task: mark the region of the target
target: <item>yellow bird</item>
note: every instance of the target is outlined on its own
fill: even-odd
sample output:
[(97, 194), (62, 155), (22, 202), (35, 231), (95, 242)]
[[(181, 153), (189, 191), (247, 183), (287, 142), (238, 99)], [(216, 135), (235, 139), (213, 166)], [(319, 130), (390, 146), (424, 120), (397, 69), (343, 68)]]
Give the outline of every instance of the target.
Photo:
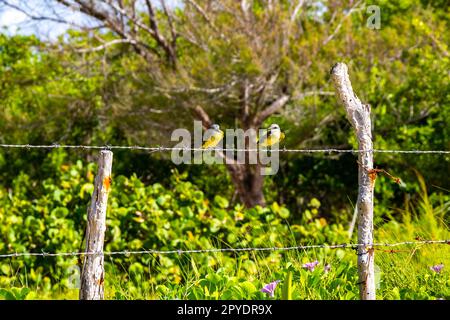
[(262, 147), (266, 147), (271, 146), (281, 141), (285, 138), (285, 135), (281, 130), (278, 124), (272, 124), (268, 129), (266, 133), (259, 139), (258, 145)]
[(207, 132), (208, 133), (209, 132), (208, 138), (207, 139), (202, 146), (202, 149), (208, 149), (216, 147), (223, 138), (224, 137), (224, 133), (217, 124), (213, 124)]

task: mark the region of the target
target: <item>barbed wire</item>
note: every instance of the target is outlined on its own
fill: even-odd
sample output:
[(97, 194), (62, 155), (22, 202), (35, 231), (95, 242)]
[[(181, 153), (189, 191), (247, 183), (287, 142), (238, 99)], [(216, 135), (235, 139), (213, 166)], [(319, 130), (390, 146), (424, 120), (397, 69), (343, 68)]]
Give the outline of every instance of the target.
[(76, 256), (99, 255), (111, 256), (116, 255), (124, 255), (126, 256), (144, 254), (181, 254), (209, 253), (232, 252), (267, 251), (282, 251), (297, 250), (320, 249), (336, 249), (340, 248), (345, 249), (357, 249), (361, 247), (365, 248), (388, 247), (395, 247), (403, 245), (418, 245), (422, 244), (426, 245), (435, 244), (450, 244), (450, 239), (448, 240), (430, 240), (408, 241), (393, 243), (384, 243), (362, 244), (349, 243), (330, 245), (325, 244), (317, 245), (303, 245), (284, 247), (266, 247), (244, 248), (218, 248), (204, 249), (172, 250), (143, 250), (131, 251), (125, 250), (121, 251), (91, 252), (64, 252), (58, 253), (36, 252), (20, 252), (4, 254), (0, 254), (0, 258), (8, 258), (30, 256), (52, 257), (63, 256)]
[(94, 150), (137, 150), (153, 152), (178, 151), (209, 151), (214, 150), (226, 152), (251, 152), (266, 151), (270, 150), (274, 151), (290, 153), (362, 153), (366, 152), (379, 153), (392, 153), (415, 154), (450, 154), (450, 150), (405, 150), (383, 149), (360, 150), (350, 149), (338, 149), (334, 148), (316, 149), (289, 149), (285, 148), (275, 149), (250, 149), (228, 148), (205, 149), (201, 148), (185, 147), (167, 147), (159, 146), (155, 147), (137, 146), (105, 145), (106, 146), (94, 145), (62, 145), (58, 144), (44, 145), (18, 144), (0, 144), (0, 148), (35, 149), (71, 149)]

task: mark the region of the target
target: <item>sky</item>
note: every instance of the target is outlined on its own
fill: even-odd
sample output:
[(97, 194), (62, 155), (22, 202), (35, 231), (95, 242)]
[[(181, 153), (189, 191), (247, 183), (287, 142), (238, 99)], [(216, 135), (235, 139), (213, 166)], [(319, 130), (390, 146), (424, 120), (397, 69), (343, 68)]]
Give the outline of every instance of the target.
[[(80, 25), (80, 24), (93, 23), (86, 16), (79, 12), (65, 8), (50, 0), (0, 0), (0, 31), (12, 35), (16, 34), (29, 35), (33, 34), (44, 40), (55, 40), (68, 29), (70, 25), (51, 21), (39, 20), (34, 20), (21, 11), (12, 7), (18, 7), (24, 9), (33, 15), (38, 16), (62, 17), (72, 23)], [(167, 0), (167, 6), (172, 7), (180, 4), (180, 0)], [(159, 1), (152, 1), (157, 5)], [(10, 4), (11, 6), (4, 5), (6, 3)]]
[[(33, 20), (25, 13), (8, 6), (0, 4), (0, 27), (2, 31), (11, 34), (35, 35), (42, 39), (51, 40), (56, 40), (58, 36), (64, 33), (70, 26), (66, 24), (43, 20)], [(59, 5), (49, 6), (48, 4), (53, 2), (46, 0), (32, 0), (28, 1), (20, 0), (6, 0), (10, 4), (22, 8), (31, 14), (37, 16), (47, 16), (55, 18), (60, 16), (73, 23), (80, 24), (89, 21), (82, 13), (64, 8)]]

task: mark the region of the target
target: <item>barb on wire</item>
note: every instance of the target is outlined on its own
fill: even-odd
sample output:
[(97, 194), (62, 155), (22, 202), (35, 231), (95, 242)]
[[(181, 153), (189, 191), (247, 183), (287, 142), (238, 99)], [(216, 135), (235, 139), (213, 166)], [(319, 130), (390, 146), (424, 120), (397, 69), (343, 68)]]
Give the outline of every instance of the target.
[[(119, 255), (124, 255), (126, 256), (144, 254), (184, 254), (207, 253), (232, 252), (266, 251), (278, 251), (301, 250), (315, 249), (319, 248), (328, 249), (335, 249), (339, 248), (346, 249), (356, 249), (360, 247), (368, 248), (385, 247), (395, 247), (403, 245), (436, 244), (450, 244), (450, 239), (448, 240), (430, 240), (408, 241), (393, 243), (385, 243), (361, 244), (349, 243), (330, 245), (325, 244), (317, 245), (304, 245), (284, 247), (234, 248), (222, 248), (200, 249), (195, 249), (183, 250), (179, 249), (175, 250), (144, 250), (130, 251), (126, 250), (122, 251), (96, 252), (65, 252), (57, 253), (35, 252), (28, 252), (0, 254), (0, 258), (8, 258), (30, 256), (55, 257), (56, 256), (74, 256), (97, 255), (104, 255), (108, 256)], [(390, 252), (400, 252), (400, 250), (387, 250)]]
[[(160, 146), (156, 147), (136, 146), (122, 146), (118, 145), (114, 146), (107, 145), (103, 146), (95, 145), (62, 145), (58, 144), (44, 145), (16, 144), (0, 144), (0, 148), (35, 149), (54, 149), (58, 148), (67, 149), (98, 150), (137, 150), (155, 152), (178, 151), (210, 151), (211, 149), (196, 148), (188, 147), (164, 147)], [(378, 149), (366, 150), (344, 149), (329, 148), (323, 149), (289, 149), (283, 148), (281, 149), (273, 149), (274, 151), (290, 153), (361, 153), (365, 152), (380, 153), (393, 153), (416, 154), (450, 154), (450, 151), (446, 150), (398, 150)], [(246, 149), (224, 148), (218, 148), (212, 150), (238, 152), (254, 152), (270, 150), (271, 149)]]

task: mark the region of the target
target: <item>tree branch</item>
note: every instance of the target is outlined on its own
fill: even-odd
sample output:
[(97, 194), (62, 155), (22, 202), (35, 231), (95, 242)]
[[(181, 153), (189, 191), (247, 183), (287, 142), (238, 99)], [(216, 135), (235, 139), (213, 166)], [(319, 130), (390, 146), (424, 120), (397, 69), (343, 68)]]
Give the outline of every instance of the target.
[[(110, 1), (98, 1), (98, 2), (82, 0), (73, 0), (73, 2), (66, 0), (54, 0), (68, 8), (75, 9), (93, 18), (102, 22), (120, 37), (131, 43), (136, 52), (151, 62), (151, 54), (160, 57), (162, 53), (137, 39), (133, 31), (127, 31), (121, 23), (121, 19), (125, 17), (136, 26), (150, 34), (154, 39), (155, 35), (153, 30), (146, 26), (137, 18), (129, 15), (126, 11)], [(95, 5), (101, 3), (108, 5), (115, 12), (110, 12), (103, 10), (98, 6)]]
[(304, 5), (305, 1), (306, 0), (299, 0), (297, 5), (294, 9), (292, 14), (290, 18), (290, 22), (291, 24), (294, 23), (295, 20), (298, 14), (298, 13), (303, 5)]
[(168, 23), (170, 31), (172, 38), (172, 45), (174, 48), (176, 44), (176, 40), (178, 36), (178, 34), (175, 30), (174, 26), (173, 17), (169, 10), (167, 8), (165, 0), (160, 0), (161, 5), (166, 16)]
[(80, 53), (93, 52), (100, 51), (106, 49), (106, 48), (116, 44), (125, 43), (132, 44), (136, 44), (138, 43), (134, 40), (128, 39), (116, 39), (109, 42), (107, 42), (99, 46), (93, 48), (77, 49), (76, 52)]
[(29, 18), (32, 20), (40, 21), (44, 20), (46, 21), (50, 21), (58, 23), (65, 24), (70, 26), (79, 28), (83, 28), (82, 26), (69, 21), (62, 18), (56, 15), (55, 16), (55, 17), (40, 15), (39, 16), (32, 14), (25, 9), (6, 0), (0, 0), (0, 3), (2, 3), (6, 6), (18, 11), (24, 14)]
[(330, 35), (323, 41), (323, 45), (325, 45), (332, 40), (339, 31), (345, 19), (347, 19), (353, 12), (357, 10), (357, 7), (361, 4), (361, 0), (357, 2), (356, 2), (348, 12), (344, 16), (338, 24), (334, 31), (333, 31), (331, 35)]
[(208, 114), (207, 113), (201, 106), (198, 105), (193, 108), (192, 109), (193, 112), (198, 119), (202, 121), (203, 127), (206, 129), (210, 128), (212, 124), (212, 122)]
[(290, 98), (290, 96), (288, 95), (283, 95), (272, 103), (271, 105), (262, 111), (258, 114), (256, 116), (253, 121), (253, 125), (258, 128), (262, 123), (266, 119), (273, 114), (278, 111), (286, 105)]
[(193, 6), (203, 17), (205, 20), (211, 27), (215, 32), (218, 32), (218, 30), (214, 23), (202, 7), (197, 3), (193, 0), (186, 0), (186, 2), (187, 2)]
[(175, 65), (176, 63), (176, 58), (175, 49), (172, 45), (175, 45), (175, 43), (169, 44), (166, 40), (161, 34), (159, 30), (158, 24), (156, 20), (155, 13), (154, 9), (150, 1), (151, 0), (146, 0), (147, 9), (148, 9), (150, 23), (150, 27), (153, 31), (153, 37), (163, 49), (166, 53), (171, 63)]
[(238, 83), (238, 80), (234, 80), (229, 83), (221, 86), (220, 87), (206, 88), (193, 86), (189, 87), (167, 88), (156, 86), (154, 88), (159, 91), (167, 93), (180, 93), (193, 92), (197, 92), (209, 94), (217, 94), (229, 89)]

